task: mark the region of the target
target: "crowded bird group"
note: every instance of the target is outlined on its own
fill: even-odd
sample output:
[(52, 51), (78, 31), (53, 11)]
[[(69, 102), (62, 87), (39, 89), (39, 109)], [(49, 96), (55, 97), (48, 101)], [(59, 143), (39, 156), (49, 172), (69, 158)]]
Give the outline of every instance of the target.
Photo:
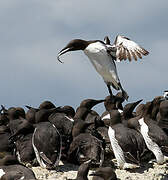
[[(7, 108), (1, 105), (0, 116), (0, 180), (36, 179), (35, 175), (31, 169), (32, 166), (40, 166), (49, 170), (54, 169), (59, 166), (59, 162), (70, 163), (79, 165), (78, 173), (75, 180), (88, 180), (88, 177), (89, 169), (96, 168), (94, 173), (89, 174), (93, 180), (116, 180), (117, 176), (115, 172), (115, 168), (124, 169), (137, 169), (152, 160), (162, 165), (168, 158), (168, 91), (165, 91), (163, 96), (159, 96), (148, 102), (142, 103), (142, 99), (135, 102), (129, 102), (124, 107), (123, 102), (128, 99), (128, 95), (121, 85), (117, 72), (115, 61), (142, 59), (143, 54), (145, 57), (149, 52), (130, 39), (120, 35), (116, 37), (115, 42), (111, 45), (108, 37), (106, 36), (103, 41), (98, 40), (90, 41), (79, 39), (75, 39), (69, 42), (58, 54), (58, 59), (61, 63), (60, 56), (70, 51), (82, 50), (88, 57), (98, 73), (101, 75), (108, 89), (110, 95), (105, 98), (100, 100), (90, 99), (84, 99), (76, 109), (69, 105), (61, 106), (48, 101), (44, 101), (37, 107), (26, 106), (26, 112), (23, 107), (13, 107)], [(104, 102), (105, 111), (102, 115), (98, 114), (92, 107)], [(122, 91), (114, 95), (111, 90), (111, 85), (114, 89)]]
[[(44, 101), (37, 107), (26, 106), (26, 111), (21, 107), (11, 107), (6, 109), (2, 104), (0, 114), (0, 180), (21, 179), (37, 179), (31, 169), (32, 166), (40, 166), (49, 170), (54, 169), (59, 166), (59, 162), (70, 163), (79, 165), (76, 180), (88, 180), (88, 175), (89, 169), (96, 168), (94, 172), (89, 175), (96, 179), (103, 179), (108, 180), (117, 179), (115, 172), (115, 168), (126, 169), (138, 168), (152, 160), (162, 165), (167, 159), (168, 147), (168, 93), (166, 90), (163, 96), (159, 96), (148, 102), (142, 104), (142, 99), (123, 105), (124, 100), (121, 91), (112, 97), (108, 96), (103, 100), (86, 99), (81, 102), (79, 106), (75, 109), (69, 105), (63, 106), (57, 106), (53, 103), (49, 101)], [(105, 111), (100, 115), (92, 108), (100, 103), (104, 103)]]

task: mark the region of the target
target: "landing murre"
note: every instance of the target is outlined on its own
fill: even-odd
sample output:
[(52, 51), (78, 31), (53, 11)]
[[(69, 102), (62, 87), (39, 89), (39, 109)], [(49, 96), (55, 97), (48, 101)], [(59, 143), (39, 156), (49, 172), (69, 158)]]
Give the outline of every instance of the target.
[(114, 44), (110, 46), (110, 41), (108, 37), (105, 37), (105, 41), (96, 40), (88, 41), (80, 39), (75, 39), (70, 41), (58, 54), (57, 58), (61, 63), (60, 58), (59, 60), (60, 56), (70, 51), (83, 50), (85, 54), (90, 60), (92, 64), (95, 68), (97, 72), (101, 75), (108, 88), (108, 90), (112, 98), (112, 91), (110, 87), (113, 86), (113, 88), (117, 90), (121, 90), (124, 98), (128, 101), (128, 95), (124, 89), (122, 88), (118, 75), (116, 67), (115, 61), (120, 61), (128, 59), (130, 61), (133, 59), (137, 60), (139, 57), (141, 59), (143, 54), (145, 56), (149, 54), (149, 52), (128, 38), (120, 35), (118, 35), (115, 40)]

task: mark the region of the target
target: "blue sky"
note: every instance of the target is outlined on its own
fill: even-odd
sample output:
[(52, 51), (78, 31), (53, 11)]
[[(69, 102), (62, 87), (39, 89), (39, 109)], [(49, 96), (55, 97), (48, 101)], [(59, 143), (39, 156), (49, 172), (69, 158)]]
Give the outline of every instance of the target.
[[(118, 73), (123, 86), (130, 96), (129, 102), (143, 98), (145, 102), (150, 100), (154, 97), (163, 94), (163, 91), (168, 89), (167, 70), (168, 62), (167, 58), (168, 38), (168, 25), (167, 21), (168, 13), (167, 9), (168, 5), (168, 0), (163, 0), (159, 1), (133, 0), (124, 1), (120, 0), (115, 1), (107, 0), (104, 1), (90, 0), (81, 1), (77, 0), (31, 0), (27, 1), (19, 0), (0, 0), (0, 22), (1, 26), (0, 31), (0, 62), (1, 60), (0, 70), (1, 84), (0, 103), (8, 107), (30, 105), (37, 107), (43, 100), (50, 100), (57, 106), (70, 105), (76, 108), (82, 100), (87, 98), (100, 99), (104, 98), (108, 95), (108, 91), (102, 79), (92, 66), (88, 59), (82, 51), (68, 53), (61, 58), (65, 64), (60, 64), (56, 58), (58, 52), (71, 40), (77, 38), (88, 40), (98, 39), (103, 40), (104, 36), (108, 35), (113, 43), (116, 35), (120, 34), (129, 37), (148, 50), (151, 54), (138, 62), (123, 62), (117, 63)], [(103, 104), (95, 109), (101, 112), (104, 110)]]

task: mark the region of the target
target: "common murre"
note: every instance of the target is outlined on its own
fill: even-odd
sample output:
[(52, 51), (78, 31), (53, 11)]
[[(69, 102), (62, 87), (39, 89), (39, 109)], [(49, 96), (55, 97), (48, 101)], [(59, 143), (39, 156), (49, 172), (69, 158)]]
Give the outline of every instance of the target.
[(121, 117), (120, 113), (116, 110), (114, 110), (110, 112), (111, 120), (110, 125), (108, 130), (108, 134), (111, 144), (112, 149), (114, 153), (114, 155), (117, 161), (117, 166), (121, 169), (130, 169), (139, 167), (140, 163), (140, 158), (144, 153), (146, 148), (145, 143), (141, 134), (137, 131), (124, 126), (121, 122)]
[(33, 134), (32, 141), (33, 148), (36, 156), (36, 158), (40, 166), (43, 168), (51, 169), (56, 167), (59, 163), (61, 157), (62, 147), (62, 139), (60, 134), (54, 124), (53, 124), (49, 122), (41, 122), (37, 124), (35, 130)]
[(102, 145), (102, 141), (97, 138), (94, 136), (88, 133), (80, 133), (80, 134), (73, 138), (73, 140), (71, 144), (68, 152), (69, 158), (69, 162), (76, 164), (81, 164), (91, 159), (93, 164), (102, 165), (104, 160), (104, 150)]
[(105, 41), (96, 40), (88, 41), (80, 39), (75, 39), (70, 41), (58, 54), (57, 58), (61, 63), (60, 58), (59, 60), (60, 56), (70, 51), (83, 50), (84, 52), (88, 57), (98, 73), (101, 75), (108, 88), (108, 90), (112, 98), (112, 91), (110, 87), (110, 86), (114, 86), (112, 87), (117, 90), (121, 90), (124, 97), (127, 101), (129, 96), (126, 92), (122, 87), (119, 79), (116, 67), (115, 61), (120, 61), (128, 59), (129, 59), (130, 62), (133, 58), (137, 61), (138, 58), (142, 59), (142, 55), (148, 55), (149, 53), (148, 51), (141, 47), (137, 44), (126, 37), (118, 35), (115, 40), (114, 44), (110, 46), (110, 41), (108, 37), (105, 37)]
[(168, 137), (161, 127), (157, 124), (157, 122), (150, 118), (150, 116), (152, 108), (152, 102), (147, 102), (141, 110), (141, 113), (137, 116), (131, 119), (129, 119), (128, 124), (129, 127), (134, 128), (139, 131), (142, 135), (144, 139), (146, 145), (149, 150), (155, 155), (157, 163), (159, 164), (163, 164), (168, 158), (167, 156), (168, 154)]

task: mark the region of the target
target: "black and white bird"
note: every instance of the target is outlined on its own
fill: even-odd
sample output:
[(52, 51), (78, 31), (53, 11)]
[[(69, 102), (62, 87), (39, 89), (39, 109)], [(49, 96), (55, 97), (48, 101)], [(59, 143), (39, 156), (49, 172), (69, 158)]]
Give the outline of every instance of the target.
[(165, 89), (164, 94), (163, 96), (165, 100), (168, 100), (168, 90), (166, 90)]
[(113, 88), (117, 90), (121, 90), (124, 98), (127, 100), (129, 96), (128, 95), (126, 91), (124, 90), (120, 82), (117, 71), (115, 61), (120, 61), (128, 59), (130, 61), (133, 59), (138, 60), (138, 58), (142, 59), (142, 55), (146, 56), (150, 53), (149, 52), (143, 48), (133, 41), (132, 42), (129, 38), (119, 35), (118, 35), (115, 40), (115, 41), (111, 46), (109, 38), (107, 36), (104, 38), (104, 42), (99, 40), (94, 40), (88, 41), (80, 39), (75, 39), (70, 41), (58, 54), (57, 58), (62, 64), (62, 61), (60, 61), (60, 56), (70, 51), (83, 50), (90, 60), (92, 64), (95, 68), (97, 72), (101, 75), (108, 88), (108, 90), (112, 98), (112, 91), (110, 87), (113, 86)]

